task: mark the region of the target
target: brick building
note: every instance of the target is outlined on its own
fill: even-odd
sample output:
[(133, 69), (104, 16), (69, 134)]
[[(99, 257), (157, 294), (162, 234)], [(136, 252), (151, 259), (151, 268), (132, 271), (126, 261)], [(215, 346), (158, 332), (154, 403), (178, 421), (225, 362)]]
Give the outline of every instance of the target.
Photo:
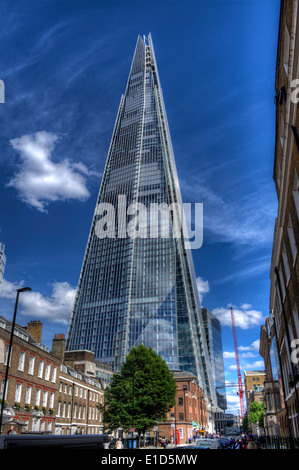
[[(52, 433), (54, 428), (56, 401), (59, 383), (59, 361), (47, 348), (40, 343), (42, 326), (40, 322), (30, 322), (26, 328), (15, 326), (11, 358), (5, 400), (15, 415), (13, 421), (3, 426), (3, 433), (16, 432), (45, 432)], [(12, 323), (0, 316), (0, 360), (1, 394), (2, 399), (8, 348)]]
[[(5, 407), (13, 416), (9, 422), (3, 424), (2, 429), (3, 433), (19, 433), (78, 434), (98, 434), (102, 432), (102, 414), (99, 409), (99, 405), (103, 402), (103, 386), (97, 378), (90, 377), (64, 364), (65, 340), (64, 335), (59, 334), (54, 337), (51, 350), (41, 344), (42, 322), (30, 322), (25, 328), (15, 324), (13, 343), (5, 398)], [(8, 349), (10, 338), (11, 322), (0, 316), (0, 359), (1, 395), (2, 399)]]
[(168, 421), (159, 424), (158, 428), (160, 437), (164, 437), (171, 441), (174, 437), (176, 432), (178, 437), (177, 441), (181, 443), (186, 443), (195, 434), (199, 435), (203, 434), (208, 430), (207, 409), (207, 404), (204, 395), (204, 391), (199, 386), (196, 376), (188, 372), (174, 371), (174, 375), (177, 385), (176, 404), (170, 411)]
[[(78, 351), (77, 357), (79, 365), (75, 368), (68, 364), (66, 357), (65, 346), (65, 336), (62, 334), (54, 336), (52, 350), (59, 358), (61, 363), (59, 373), (59, 389), (57, 399), (57, 408), (55, 426), (55, 434), (99, 434), (103, 432), (102, 414), (98, 406), (104, 402), (104, 389), (102, 383), (97, 379), (88, 375), (89, 370), (94, 370), (94, 355), (85, 351)], [(75, 364), (70, 361), (74, 367)]]
[(76, 350), (74, 351), (65, 351), (64, 358), (64, 363), (85, 374), (89, 376), (98, 378), (104, 387), (110, 384), (113, 373), (113, 367), (108, 364), (103, 363), (95, 360), (95, 356), (94, 352), (87, 350)]
[(266, 436), (277, 436), (281, 435), (280, 424), (281, 417), (284, 417), (285, 413), (285, 409), (283, 397), (281, 374), (276, 365), (277, 363), (277, 346), (273, 320), (273, 316), (271, 314), (266, 320), (264, 325), (261, 326), (260, 345), (259, 353), (263, 357), (265, 365), (265, 375), (263, 395), (264, 407), (264, 427)]
[(282, 0), (280, 17), (275, 85), (276, 122), (275, 155), (273, 176), (278, 199), (278, 211), (275, 225), (270, 276), (271, 280), (270, 297), (270, 309), (273, 314), (274, 325), (278, 348), (278, 361), (282, 382), (285, 406), (280, 415), (280, 423), (283, 434), (299, 438), (299, 399), (298, 395), (299, 381), (299, 370), (297, 361), (292, 362), (292, 341), (299, 338), (299, 319), (298, 315), (299, 301), (299, 259), (298, 255), (299, 239), (299, 123), (298, 100), (299, 56), (299, 12), (298, 1), (288, 0)]

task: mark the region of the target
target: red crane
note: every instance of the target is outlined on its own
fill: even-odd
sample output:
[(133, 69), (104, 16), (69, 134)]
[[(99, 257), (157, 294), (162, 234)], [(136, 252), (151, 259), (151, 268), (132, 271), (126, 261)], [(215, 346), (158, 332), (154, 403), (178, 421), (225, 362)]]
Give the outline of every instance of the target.
[(237, 366), (238, 382), (238, 387), (239, 391), (238, 393), (240, 400), (240, 411), (242, 420), (245, 414), (244, 397), (244, 392), (243, 387), (242, 378), (240, 370), (239, 358), (237, 340), (235, 322), (233, 310), (232, 306), (231, 309), (231, 314), (232, 326), (234, 342), (235, 352), (236, 362)]

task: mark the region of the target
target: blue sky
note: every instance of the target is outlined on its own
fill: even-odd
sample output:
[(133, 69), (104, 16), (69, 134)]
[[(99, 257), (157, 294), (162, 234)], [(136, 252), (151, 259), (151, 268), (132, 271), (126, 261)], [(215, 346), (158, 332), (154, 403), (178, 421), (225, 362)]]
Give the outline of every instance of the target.
[[(0, 105), (1, 126), (0, 149), (0, 241), (6, 245), (7, 264), (0, 302), (0, 315), (12, 318), (16, 287), (29, 284), (33, 292), (21, 295), (17, 322), (25, 326), (29, 320), (43, 321), (43, 343), (50, 347), (54, 334), (66, 332), (102, 173), (121, 95), (124, 91), (138, 34), (152, 34), (182, 193), (184, 202), (202, 202), (204, 206), (204, 246), (192, 252), (203, 306), (208, 308), (221, 320), (226, 378), (227, 382), (237, 382), (229, 306), (234, 305), (242, 375), (244, 369), (263, 369), (258, 350), (259, 330), (269, 312), (269, 275), (273, 233), (277, 202), (272, 175), (273, 171), (275, 122), (274, 87), (280, 2), (276, 0), (167, 0), (161, 1), (65, 0), (2, 1), (0, 77), (5, 82), (6, 102)], [(234, 389), (227, 388), (229, 411), (236, 411), (240, 405)]]

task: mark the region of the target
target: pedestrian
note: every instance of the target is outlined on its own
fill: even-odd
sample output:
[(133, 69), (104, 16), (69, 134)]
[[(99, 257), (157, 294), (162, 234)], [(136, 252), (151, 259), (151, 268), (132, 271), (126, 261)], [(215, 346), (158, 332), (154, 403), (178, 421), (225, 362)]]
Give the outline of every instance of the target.
[(247, 438), (247, 442), (245, 446), (245, 449), (259, 449), (259, 447), (254, 440), (253, 436), (252, 435), (248, 435)]
[(122, 438), (119, 438), (116, 443), (115, 448), (118, 449), (122, 449), (124, 448), (123, 443), (121, 439)]
[(240, 440), (238, 439), (237, 438), (236, 443), (234, 449), (242, 449), (242, 445)]

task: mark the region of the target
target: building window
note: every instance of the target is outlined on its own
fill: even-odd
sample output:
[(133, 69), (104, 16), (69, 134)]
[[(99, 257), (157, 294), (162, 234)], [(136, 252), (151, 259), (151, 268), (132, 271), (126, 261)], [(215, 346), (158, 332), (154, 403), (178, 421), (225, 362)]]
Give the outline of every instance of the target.
[(61, 414), (61, 401), (58, 402), (57, 416), (60, 416)]
[(50, 371), (51, 367), (50, 363), (47, 363), (45, 373), (45, 380), (49, 381), (50, 377)]
[(36, 395), (35, 406), (39, 406), (40, 405), (41, 389), (37, 389), (36, 391)]
[(286, 73), (288, 76), (288, 68), (289, 58), (290, 40), (290, 35), (287, 26), (285, 25), (284, 43), (283, 56), (283, 62)]
[(280, 119), (280, 138), (282, 148), (284, 144), (284, 140), (285, 126), (284, 119), (282, 114), (281, 112)]
[(62, 417), (65, 418), (66, 416), (66, 404), (64, 401), (63, 406)]
[(55, 396), (54, 392), (51, 392), (50, 394), (50, 398), (49, 407), (52, 408), (54, 407), (54, 396)]
[(183, 405), (183, 399), (184, 398), (180, 397), (178, 399), (178, 405)]
[(55, 383), (56, 383), (57, 371), (57, 367), (55, 366), (53, 366), (52, 375), (52, 382)]
[(78, 397), (78, 386), (75, 386), (75, 396)]
[[(6, 344), (5, 349), (5, 355), (4, 364), (6, 367), (7, 363), (8, 355), (9, 348), (9, 344)], [(10, 359), (9, 368), (11, 365), (11, 361), (12, 353), (12, 349), (11, 352)]]
[(68, 407), (68, 412), (67, 417), (70, 418), (71, 412), (71, 405), (69, 402)]
[(288, 285), (290, 278), (290, 271), (287, 254), (285, 245), (283, 243), (282, 250), (282, 256), (283, 262), (286, 278), (286, 285)]
[(42, 406), (46, 408), (47, 407), (48, 395), (48, 391), (44, 391), (43, 394), (43, 404)]
[(294, 232), (291, 217), (291, 216), (289, 213), (287, 230), (290, 244), (293, 258), (293, 264), (294, 264), (296, 259), (297, 253), (297, 246), (296, 244)]
[(24, 351), (20, 351), (19, 361), (18, 368), (19, 371), (24, 371), (25, 357), (25, 353)]
[(41, 378), (43, 377), (44, 361), (42, 360), (40, 360), (39, 364), (38, 373), (38, 377)]
[(34, 356), (30, 355), (29, 362), (29, 366), (28, 373), (29, 375), (33, 375), (34, 374), (34, 370), (35, 358)]
[(26, 391), (26, 393), (25, 404), (30, 405), (31, 401), (32, 386), (31, 388), (31, 386), (27, 386)]
[(21, 383), (16, 383), (15, 398), (15, 402), (20, 403), (21, 399), (22, 385)]
[(170, 413), (170, 419), (175, 419), (175, 413), (171, 412), (173, 413)]
[(182, 420), (184, 420), (184, 413), (179, 413), (179, 418), (180, 422)]
[(298, 175), (296, 169), (295, 170), (294, 174), (293, 183), (292, 192), (296, 209), (298, 220), (299, 218), (299, 182)]
[(75, 403), (74, 410), (73, 418), (76, 419), (77, 411), (77, 403), (76, 405)]

